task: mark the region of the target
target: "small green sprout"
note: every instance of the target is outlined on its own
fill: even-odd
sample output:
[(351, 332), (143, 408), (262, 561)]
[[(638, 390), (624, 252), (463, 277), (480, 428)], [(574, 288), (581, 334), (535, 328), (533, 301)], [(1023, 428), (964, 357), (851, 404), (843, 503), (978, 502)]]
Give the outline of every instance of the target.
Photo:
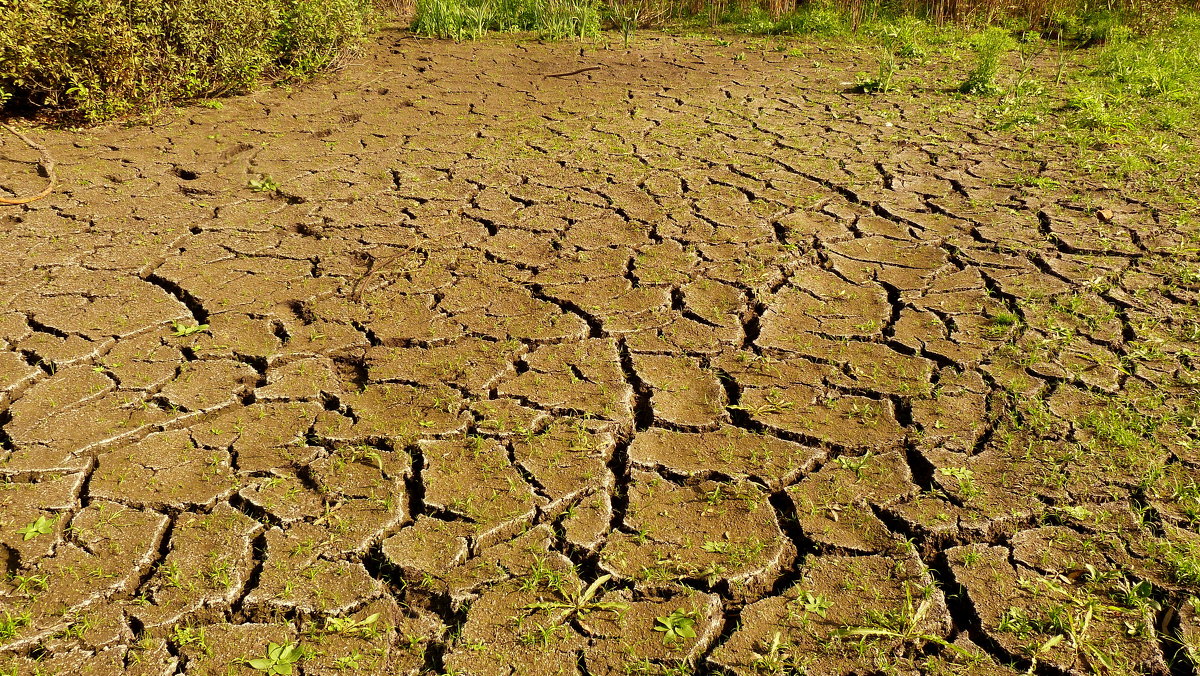
[(293, 665), (303, 657), (303, 652), (297, 644), (280, 645), (273, 642), (269, 644), (267, 655), (261, 658), (249, 660), (247, 664), (253, 669), (264, 672), (270, 675), (277, 675), (286, 676), (293, 673)]
[(53, 525), (56, 519), (47, 519), (44, 515), (39, 517), (34, 521), (22, 528), (16, 531), (23, 535), (23, 540), (27, 541), (41, 535), (49, 534), (53, 532)]
[(0, 640), (6, 640), (11, 638), (17, 634), (19, 629), (29, 624), (31, 619), (31, 615), (29, 611), (17, 616), (12, 615), (6, 610), (4, 613), (4, 618), (0, 620)]
[(269, 175), (265, 175), (258, 179), (251, 179), (248, 183), (248, 187), (255, 192), (275, 192), (279, 190), (280, 184)]
[(821, 595), (815, 595), (810, 592), (806, 591), (797, 599), (800, 603), (802, 608), (805, 612), (814, 614), (823, 618), (827, 618), (827, 610), (834, 604), (825, 597)]
[(697, 618), (697, 612), (682, 609), (678, 609), (666, 616), (657, 616), (654, 630), (664, 633), (664, 643), (673, 643), (683, 638), (695, 638), (696, 634), (694, 626)]
[(353, 635), (366, 636), (371, 634), (374, 630), (373, 626), (378, 620), (381, 614), (375, 613), (361, 620), (356, 620), (353, 618), (330, 618), (326, 621), (325, 628), (328, 632), (347, 635)]
[(189, 326), (177, 321), (171, 321), (173, 331), (171, 336), (178, 337), (187, 337), (202, 332), (208, 331), (210, 325), (206, 324), (200, 324), (193, 326)]

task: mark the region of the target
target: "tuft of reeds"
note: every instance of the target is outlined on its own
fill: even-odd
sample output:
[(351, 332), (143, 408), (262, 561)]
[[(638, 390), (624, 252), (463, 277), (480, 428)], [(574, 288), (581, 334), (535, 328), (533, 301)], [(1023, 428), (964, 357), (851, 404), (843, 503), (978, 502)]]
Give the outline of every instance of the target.
[(489, 32), (535, 31), (547, 39), (583, 38), (597, 35), (600, 29), (600, 8), (593, 0), (416, 0), (416, 15), (412, 28), (416, 33), (427, 36), (460, 40), (477, 38)]

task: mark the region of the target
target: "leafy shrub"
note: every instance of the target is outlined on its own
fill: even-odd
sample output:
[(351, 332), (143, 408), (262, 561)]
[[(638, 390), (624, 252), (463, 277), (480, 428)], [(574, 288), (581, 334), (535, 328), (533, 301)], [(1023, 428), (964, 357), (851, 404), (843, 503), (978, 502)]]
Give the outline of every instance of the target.
[(263, 78), (301, 76), (331, 64), (367, 32), (372, 14), (372, 0), (41, 0), (0, 0), (0, 103), (54, 109), (71, 119), (94, 121), (178, 100), (247, 90)]

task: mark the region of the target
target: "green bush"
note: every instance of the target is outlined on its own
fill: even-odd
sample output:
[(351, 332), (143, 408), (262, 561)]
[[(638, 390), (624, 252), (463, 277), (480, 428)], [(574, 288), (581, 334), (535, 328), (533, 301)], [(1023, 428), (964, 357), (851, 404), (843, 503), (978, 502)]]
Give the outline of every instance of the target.
[(179, 100), (245, 91), (264, 78), (301, 76), (327, 66), (367, 33), (373, 12), (371, 0), (0, 0), (0, 104), (51, 110), (70, 119), (91, 122)]

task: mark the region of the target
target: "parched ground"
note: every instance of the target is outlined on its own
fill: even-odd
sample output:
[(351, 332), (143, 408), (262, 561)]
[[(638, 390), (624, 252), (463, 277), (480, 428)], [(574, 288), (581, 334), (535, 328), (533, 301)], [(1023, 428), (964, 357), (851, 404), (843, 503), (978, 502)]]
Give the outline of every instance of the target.
[[(1171, 205), (1137, 200), (1077, 172), (1070, 149), (999, 132), (930, 82), (879, 98), (845, 92), (856, 71), (873, 69), (870, 53), (846, 46), (771, 52), (699, 39), (641, 36), (631, 52), (502, 40), (461, 44), (393, 37), (327, 80), (183, 111), (154, 124), (38, 134), (58, 161), (64, 187), (49, 200), (0, 212), (0, 556), (0, 672), (16, 674), (257, 674), (292, 663), (300, 674), (1010, 674), (1185, 673), (1199, 633), (1194, 596), (1200, 589), (1200, 450), (1195, 419), (1198, 281), (1195, 236)], [(3, 178), (18, 193), (39, 187), (29, 150), (5, 136)]]

